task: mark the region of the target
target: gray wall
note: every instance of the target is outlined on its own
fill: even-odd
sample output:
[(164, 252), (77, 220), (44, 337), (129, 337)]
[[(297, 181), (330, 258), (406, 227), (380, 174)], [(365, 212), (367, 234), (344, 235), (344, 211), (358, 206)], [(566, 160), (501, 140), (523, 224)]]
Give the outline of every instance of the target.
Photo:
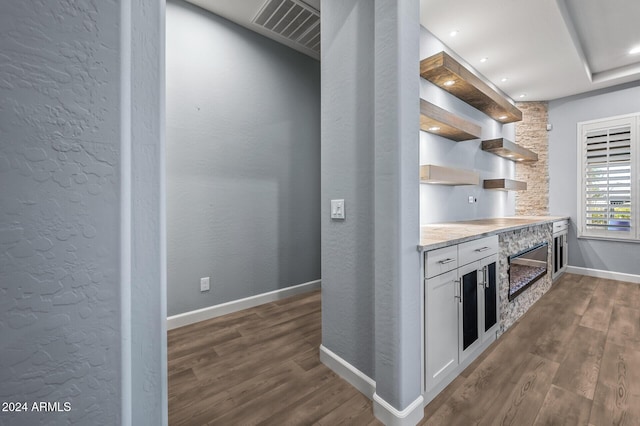
[[(419, 166), (416, 160), (420, 152), (416, 139), (419, 130), (419, 101), (416, 96), (419, 89), (419, 26), (420, 0), (375, 0), (375, 41), (374, 45), (375, 63), (375, 151), (374, 156), (375, 182), (374, 195), (375, 247), (375, 311), (376, 395), (398, 410), (403, 410), (411, 404), (420, 405), (407, 417), (413, 421), (421, 419), (423, 414), (419, 372), (421, 367), (421, 329), (418, 325), (421, 319), (420, 284), (420, 257), (415, 250), (419, 237)], [(374, 412), (378, 415), (381, 407), (374, 397)]]
[[(515, 163), (484, 151), (480, 149), (481, 140), (456, 142), (437, 135), (420, 131), (420, 164), (432, 164), (477, 171), (480, 175), (480, 186), (451, 186), (424, 184), (420, 186), (420, 224), (466, 220), (515, 215), (515, 192), (492, 191), (482, 189), (482, 180), (496, 178), (515, 178)], [(420, 97), (482, 127), (482, 140), (502, 137), (515, 141), (515, 124), (503, 125), (425, 79), (420, 79)], [(420, 41), (420, 60), (444, 50), (456, 57), (453, 52), (425, 28), (421, 26)], [(471, 195), (477, 199), (477, 203), (469, 204), (467, 198)]]
[(579, 188), (577, 172), (577, 122), (640, 112), (640, 83), (636, 82), (616, 87), (560, 99), (549, 102), (549, 122), (554, 126), (549, 135), (550, 214), (571, 216), (571, 226), (569, 234), (569, 265), (574, 266), (634, 274), (640, 274), (640, 244), (624, 242), (604, 241), (576, 238), (577, 210)]
[(165, 72), (165, 8), (164, 2), (156, 0), (121, 0), (120, 42), (121, 92), (121, 160), (119, 165), (121, 180), (120, 220), (121, 246), (121, 302), (122, 310), (121, 331), (122, 353), (122, 425), (164, 425), (168, 423), (166, 312), (166, 265), (165, 136)]
[(135, 2), (45, 2), (3, 1), (0, 17), (0, 292), (0, 401), (43, 401), (72, 403), (69, 413), (38, 413), (0, 414), (1, 424), (154, 424), (166, 424), (166, 343), (164, 330), (162, 228), (161, 183), (162, 134), (161, 117), (162, 89), (163, 13), (160, 4), (151, 0)]
[[(322, 247), (322, 339), (324, 345), (370, 377), (374, 378), (375, 361), (374, 334), (374, 92), (374, 77), (372, 71), (374, 64), (374, 2), (367, 0), (349, 0), (340, 2), (322, 1), (321, 61), (322, 87), (322, 190), (321, 201)], [(330, 220), (330, 199), (345, 199), (346, 221), (335, 221)]]
[[(170, 1), (167, 5), (167, 137), (168, 314), (172, 315), (320, 279), (320, 63), (315, 60), (217, 16), (184, 2)], [(211, 291), (203, 294), (199, 289), (199, 278), (211, 276)]]
[[(73, 414), (62, 414), (57, 418), (89, 423), (118, 424), (120, 416), (119, 335), (119, 241), (118, 237), (119, 195), (119, 116), (118, 21), (120, 12), (116, 3), (100, 2), (94, 13), (55, 2), (39, 5), (34, 2), (3, 2), (0, 20), (0, 267), (1, 274), (0, 297), (0, 401), (66, 401), (72, 404)], [(54, 419), (52, 414), (29, 413), (9, 417), (8, 424), (37, 424)], [(2, 413), (0, 419), (7, 420), (7, 414)]]
[[(420, 328), (419, 289), (419, 256), (416, 248), (419, 238), (418, 143), (418, 2), (414, 0), (350, 0), (340, 2), (322, 1), (322, 187), (321, 196), (323, 307), (322, 323), (323, 345), (376, 381), (376, 394), (400, 411), (420, 395)], [(330, 199), (345, 198), (346, 221), (330, 220)]]

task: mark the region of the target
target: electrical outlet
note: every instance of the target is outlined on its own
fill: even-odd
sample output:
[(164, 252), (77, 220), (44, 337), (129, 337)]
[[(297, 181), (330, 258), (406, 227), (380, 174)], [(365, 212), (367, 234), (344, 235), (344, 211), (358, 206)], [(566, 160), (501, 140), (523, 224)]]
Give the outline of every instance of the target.
[(336, 200), (331, 200), (331, 219), (344, 220), (346, 215), (345, 210), (345, 206), (344, 199), (334, 199)]
[(200, 279), (200, 290), (201, 292), (205, 292), (210, 290), (210, 277), (204, 277)]
[(470, 203), (471, 204), (476, 202), (475, 198), (473, 198), (475, 197), (471, 195), (469, 196), (468, 197), (468, 203)]

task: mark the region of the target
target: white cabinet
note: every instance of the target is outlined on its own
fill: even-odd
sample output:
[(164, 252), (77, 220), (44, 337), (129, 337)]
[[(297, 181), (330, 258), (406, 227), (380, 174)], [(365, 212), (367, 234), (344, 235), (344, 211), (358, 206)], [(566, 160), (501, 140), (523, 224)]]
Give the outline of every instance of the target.
[(553, 243), (552, 254), (553, 258), (552, 263), (553, 270), (552, 277), (553, 281), (557, 278), (566, 270), (568, 262), (568, 220), (553, 222)]
[(426, 273), (426, 278), (430, 278), (458, 268), (458, 250), (457, 245), (453, 245), (428, 252), (425, 257)]
[(498, 294), (497, 265), (498, 237), (494, 236), (480, 239), (458, 245), (460, 267), (458, 271), (462, 296), (460, 301), (459, 322), (459, 361), (462, 362), (481, 345), (489, 339), (495, 339), (495, 333), (498, 327)]
[(498, 236), (492, 236), (466, 242), (458, 245), (459, 263), (460, 266), (465, 265), (497, 253), (498, 249)]
[(426, 385), (430, 389), (458, 366), (458, 289), (457, 270), (453, 270), (426, 280), (425, 295), (426, 299), (425, 312), (425, 331), (427, 344), (426, 359)]
[(493, 236), (425, 253), (425, 328), (425, 388), (428, 392), (443, 380), (481, 346), (490, 339), (494, 341), (499, 323), (497, 265), (498, 237)]

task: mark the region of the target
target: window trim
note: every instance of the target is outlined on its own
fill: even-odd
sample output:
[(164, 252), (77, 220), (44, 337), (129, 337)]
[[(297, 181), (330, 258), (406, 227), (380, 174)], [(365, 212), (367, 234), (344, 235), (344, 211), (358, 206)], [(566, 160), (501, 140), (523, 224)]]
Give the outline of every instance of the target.
[[(577, 223), (577, 238), (624, 242), (640, 242), (640, 218), (639, 214), (640, 204), (640, 112), (579, 122), (576, 126), (577, 154)], [(584, 206), (586, 197), (585, 190), (586, 185), (584, 172), (586, 164), (585, 159), (585, 147), (583, 138), (584, 128), (600, 124), (603, 129), (617, 126), (616, 122), (626, 122), (631, 126), (631, 156), (630, 160), (631, 188), (632, 230), (627, 237), (613, 231), (585, 230), (586, 215)]]

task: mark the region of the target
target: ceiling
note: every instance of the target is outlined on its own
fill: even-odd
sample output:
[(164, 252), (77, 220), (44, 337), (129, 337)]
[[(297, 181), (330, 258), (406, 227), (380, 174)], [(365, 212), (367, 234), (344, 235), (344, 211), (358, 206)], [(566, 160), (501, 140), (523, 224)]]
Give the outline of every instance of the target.
[(320, 23), (319, 18), (320, 0), (185, 0), (245, 27), (319, 60), (320, 56)]
[[(458, 55), (516, 101), (550, 100), (640, 79), (640, 53), (629, 55), (630, 49), (640, 45), (640, 0), (421, 0), (420, 23)], [(269, 7), (291, 11), (283, 18), (298, 26), (303, 16), (302, 9), (319, 14), (321, 0), (188, 0), (188, 1), (315, 58), (319, 59), (319, 39), (313, 31), (319, 32), (319, 23), (301, 29), (296, 40), (255, 24), (254, 19)], [(459, 31), (455, 36), (451, 37), (451, 31)]]
[[(636, 0), (421, 0), (421, 24), (508, 95), (517, 101), (549, 100), (640, 79), (640, 54), (630, 55), (628, 50), (640, 45), (640, 1)], [(450, 34), (457, 30), (455, 37)]]

